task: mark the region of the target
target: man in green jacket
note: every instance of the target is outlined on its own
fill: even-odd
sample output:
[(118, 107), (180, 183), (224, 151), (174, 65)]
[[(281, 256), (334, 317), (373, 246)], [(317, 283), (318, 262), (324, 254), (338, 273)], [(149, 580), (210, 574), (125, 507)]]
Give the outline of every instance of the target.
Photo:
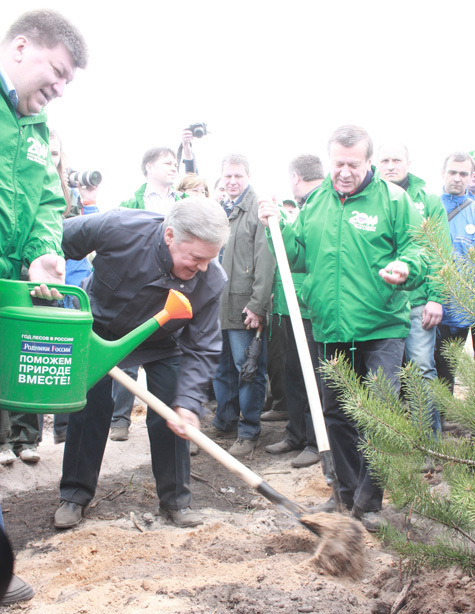
[[(369, 135), (362, 129), (355, 126), (341, 126), (329, 140), (330, 173), (318, 191), (311, 197), (292, 226), (281, 222), (284, 241), (292, 271), (306, 273), (301, 296), (309, 311), (320, 360), (329, 360), (338, 352), (344, 353), (353, 363), (357, 376), (365, 376), (381, 367), (395, 388), (399, 390), (398, 371), (402, 363), (404, 343), (410, 328), (410, 313), (405, 292), (421, 284), (426, 273), (426, 266), (409, 230), (420, 225), (420, 217), (404, 190), (382, 180), (371, 162), (373, 147)], [(322, 380), (322, 403), (342, 501), (369, 531), (374, 531), (381, 522), (377, 512), (381, 509), (383, 491), (372, 477), (358, 448), (359, 434), (353, 422), (342, 410), (336, 391)], [(267, 216), (280, 214), (275, 203), (262, 202), (259, 214), (262, 223), (268, 224)], [(331, 498), (321, 509), (328, 512), (335, 510), (335, 503)]]
[[(54, 98), (62, 96), (66, 85), (73, 79), (77, 68), (85, 68), (87, 61), (87, 47), (79, 31), (61, 15), (53, 11), (39, 10), (23, 14), (10, 27), (0, 45), (0, 127), (1, 139), (0, 162), (0, 278), (19, 279), (22, 265), (27, 266), (31, 281), (64, 283), (64, 261), (61, 248), (62, 226), (62, 215), (66, 207), (59, 178), (49, 150), (49, 133), (43, 108)], [(0, 606), (32, 598), (34, 589), (14, 575)], [(0, 436), (5, 438), (9, 431), (9, 412), (0, 411)], [(6, 450), (3, 465), (16, 459), (11, 450)], [(0, 446), (5, 440), (0, 438)]]
[[(277, 402), (284, 402), (288, 411), (288, 422), (286, 426), (284, 439), (274, 444), (266, 446), (266, 451), (273, 454), (280, 454), (299, 449), (303, 451), (291, 461), (292, 466), (299, 468), (309, 466), (318, 463), (320, 459), (304, 380), (280, 272), (277, 266), (274, 277), (271, 325), (269, 335), (267, 367), (271, 393), (275, 388), (274, 381), (281, 382), (276, 391), (283, 390), (282, 398), (277, 397)], [(322, 184), (325, 177), (320, 157), (310, 154), (302, 154), (292, 160), (289, 167), (289, 177), (293, 195), (300, 207), (304, 207), (306, 202)], [(317, 361), (317, 353), (315, 341), (313, 340), (311, 323), (306, 307), (301, 304), (301, 314), (311, 356)], [(272, 377), (272, 364), (268, 357), (273, 346), (275, 354), (284, 365), (282, 370), (276, 370), (276, 375)], [(298, 296), (306, 273), (292, 273), (292, 279)], [(277, 413), (275, 409), (271, 409), (267, 414)], [(265, 422), (266, 414), (262, 414), (261, 420)]]
[[(145, 152), (140, 166), (147, 182), (139, 188), (131, 199), (122, 202), (120, 206), (129, 208), (150, 210), (167, 215), (175, 201), (180, 198), (173, 186), (177, 178), (178, 170), (177, 156), (173, 150), (167, 147), (155, 147)], [(185, 172), (194, 172), (195, 166), (190, 144), (193, 136), (189, 129), (184, 129), (182, 138)]]
[(0, 122), (2, 133), (2, 147), (0, 155), (0, 207), (2, 212), (0, 226), (0, 278), (19, 279), (22, 263), (29, 267), (30, 279), (60, 283), (64, 278), (64, 262), (61, 249), (62, 219), (65, 203), (58, 176), (49, 152), (49, 133), (43, 108), (52, 100), (63, 95), (65, 85), (73, 79), (77, 67), (84, 68), (88, 59), (85, 44), (79, 32), (61, 16), (51, 11), (33, 11), (22, 16), (11, 26), (0, 46)]
[[(422, 285), (407, 294), (411, 308), (411, 328), (405, 343), (405, 357), (407, 362), (412, 361), (419, 366), (421, 374), (424, 379), (431, 380), (437, 378), (437, 373), (434, 355), (436, 340), (436, 330), (442, 318), (442, 307), (443, 299), (440, 293), (436, 289), (433, 282), (427, 277)], [(379, 150), (378, 169), (382, 178), (399, 186), (407, 192), (422, 218), (435, 218), (441, 222), (446, 230), (447, 240), (450, 240), (447, 215), (439, 196), (426, 192), (424, 180), (409, 172), (410, 162), (407, 148), (402, 143), (388, 143), (381, 146)], [(431, 410), (432, 428), (435, 434), (441, 431), (441, 423), (440, 412), (433, 406)]]

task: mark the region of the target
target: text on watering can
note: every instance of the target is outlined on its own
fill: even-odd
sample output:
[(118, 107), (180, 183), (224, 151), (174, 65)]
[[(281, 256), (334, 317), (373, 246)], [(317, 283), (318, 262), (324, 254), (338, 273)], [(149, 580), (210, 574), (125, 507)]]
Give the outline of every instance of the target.
[(73, 338), (22, 334), (21, 349), (19, 366), (18, 383), (44, 385), (69, 385), (72, 360)]

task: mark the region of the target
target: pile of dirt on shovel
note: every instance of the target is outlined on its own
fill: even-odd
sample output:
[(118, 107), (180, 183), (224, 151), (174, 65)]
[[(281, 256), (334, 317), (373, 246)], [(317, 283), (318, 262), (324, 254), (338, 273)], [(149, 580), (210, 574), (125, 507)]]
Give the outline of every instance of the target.
[[(74, 530), (59, 532), (54, 529), (52, 520), (57, 504), (63, 445), (53, 446), (48, 420), (44, 442), (40, 445), (41, 461), (34, 467), (17, 460), (12, 466), (0, 469), (0, 480), (7, 531), (16, 551), (16, 573), (33, 585), (36, 593), (32, 601), (10, 607), (4, 611), (46, 614), (120, 612), (126, 614), (145, 612), (184, 614), (272, 614), (276, 613), (361, 614), (417, 613), (446, 614), (458, 612), (475, 613), (475, 582), (458, 571), (428, 572), (411, 578), (404, 575), (396, 558), (384, 551), (376, 538), (365, 533), (364, 568), (360, 579), (326, 575), (312, 560), (319, 540), (297, 522), (283, 514), (204, 453), (192, 458), (193, 508), (203, 511), (204, 525), (190, 529), (178, 529), (156, 513), (158, 505), (150, 465), (149, 449), (143, 409), (134, 410), (134, 420), (128, 442), (108, 442), (97, 495), (87, 518)], [(318, 466), (301, 469), (292, 468), (290, 462), (296, 453), (274, 456), (265, 452), (265, 445), (281, 440), (285, 423), (264, 423), (261, 445), (247, 464), (277, 491), (309, 508), (327, 499), (330, 493)], [(227, 449), (232, 442), (219, 442)]]

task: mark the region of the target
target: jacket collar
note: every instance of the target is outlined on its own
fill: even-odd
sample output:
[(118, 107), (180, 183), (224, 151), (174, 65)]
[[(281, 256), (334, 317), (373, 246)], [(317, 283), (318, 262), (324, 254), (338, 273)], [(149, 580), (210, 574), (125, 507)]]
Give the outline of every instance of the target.
[[(348, 199), (367, 191), (372, 190), (374, 185), (382, 181), (380, 177), (379, 173), (375, 166), (371, 166), (371, 167), (362, 183), (353, 193), (346, 195), (346, 198), (344, 198), (343, 202)], [(334, 187), (332, 181), (331, 176), (329, 173), (322, 184), (321, 188), (334, 193), (341, 201), (342, 196)]]

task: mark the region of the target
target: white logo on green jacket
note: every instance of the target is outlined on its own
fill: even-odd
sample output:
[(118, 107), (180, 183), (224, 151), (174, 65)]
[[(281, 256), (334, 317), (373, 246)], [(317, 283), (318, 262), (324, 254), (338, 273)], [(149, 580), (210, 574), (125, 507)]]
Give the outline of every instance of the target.
[(357, 211), (352, 211), (352, 217), (349, 218), (349, 223), (353, 224), (355, 228), (359, 229), (373, 232), (376, 230), (376, 226), (378, 222), (378, 216), (369, 215), (365, 213), (361, 213)]
[(415, 207), (421, 215), (422, 216), (424, 216), (424, 204), (423, 202), (419, 202), (413, 201), (413, 203)]
[(45, 144), (43, 144), (34, 137), (29, 137), (27, 141), (29, 143), (31, 143), (27, 151), (27, 159), (39, 163), (46, 167), (46, 162), (48, 151), (48, 146)]

